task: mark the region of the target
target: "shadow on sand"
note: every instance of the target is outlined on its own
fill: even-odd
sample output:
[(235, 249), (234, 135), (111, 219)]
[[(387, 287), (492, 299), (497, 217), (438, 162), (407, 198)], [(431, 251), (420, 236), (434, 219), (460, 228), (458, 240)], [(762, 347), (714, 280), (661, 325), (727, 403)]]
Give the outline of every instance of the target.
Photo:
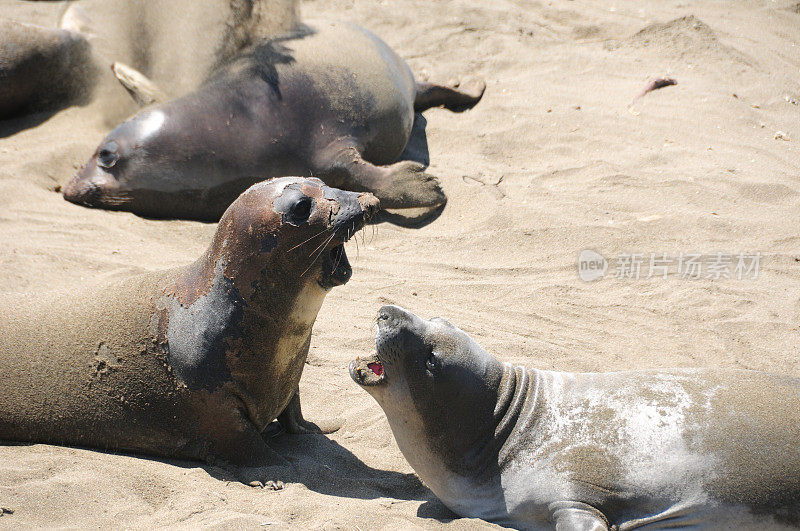
[(25, 130), (34, 128), (46, 122), (62, 109), (56, 109), (54, 110), (19, 116), (19, 117), (8, 118), (0, 120), (0, 138), (6, 138), (12, 136)]

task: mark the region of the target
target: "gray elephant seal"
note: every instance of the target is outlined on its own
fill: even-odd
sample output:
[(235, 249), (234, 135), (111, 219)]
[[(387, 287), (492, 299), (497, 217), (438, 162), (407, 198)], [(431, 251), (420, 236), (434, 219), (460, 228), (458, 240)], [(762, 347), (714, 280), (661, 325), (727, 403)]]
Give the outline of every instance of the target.
[(580, 374), (532, 370), (499, 362), (462, 331), (441, 318), (426, 321), (399, 307), (387, 306), (378, 311), (377, 354), (350, 364), (351, 377), (372, 395), (384, 409), (400, 450), (421, 478), (446, 505), (458, 514), (534, 529), (591, 530), (679, 527), (726, 529), (777, 529), (800, 525), (800, 380), (745, 370), (682, 369)]
[[(66, 29), (47, 28), (9, 20), (0, 20), (0, 119), (4, 119), (42, 111), (56, 110), (72, 104), (89, 102), (95, 81), (99, 71), (93, 58), (90, 44), (82, 33)], [(62, 20), (62, 28), (73, 22), (76, 9), (69, 9)]]
[(332, 189), (316, 179), (282, 178), (254, 185), (237, 199), (225, 213), (208, 251), (189, 266), (68, 292), (2, 298), (6, 313), (0, 324), (0, 439), (84, 446), (198, 460), (222, 460), (247, 467), (274, 465), (277, 458), (262, 438), (261, 432), (276, 416), (289, 432), (309, 431), (314, 427), (302, 419), (297, 391), (316, 315), (329, 288), (346, 283), (352, 272), (342, 245), (378, 207), (374, 196)]
[[(340, 189), (373, 192), (380, 200), (383, 208), (438, 207), (446, 201), (437, 179), (424, 173), (421, 164), (409, 161), (395, 162), (409, 140), (416, 111), (440, 105), (456, 110), (472, 106), (481, 98), (485, 85), (482, 81), (458, 88), (415, 82), (409, 67), (381, 40), (356, 24), (324, 23), (303, 28), (289, 37), (261, 41), (237, 55), (195, 92), (158, 106), (147, 108), (113, 130), (78, 174), (64, 187), (63, 196), (71, 202), (101, 208), (124, 210), (147, 216), (215, 220), (245, 187), (264, 178), (283, 175), (313, 175)], [(127, 68), (117, 68), (131, 91), (139, 78)], [(142, 101), (152, 100), (154, 88), (150, 86)]]

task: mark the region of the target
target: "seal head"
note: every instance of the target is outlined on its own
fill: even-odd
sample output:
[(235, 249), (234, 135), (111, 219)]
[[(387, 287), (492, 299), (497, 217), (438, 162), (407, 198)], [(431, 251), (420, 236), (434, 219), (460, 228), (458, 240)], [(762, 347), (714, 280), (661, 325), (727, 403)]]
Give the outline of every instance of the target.
[[(224, 213), (212, 244), (205, 255), (196, 264), (204, 270), (203, 277), (213, 278), (213, 270), (222, 263), (229, 278), (237, 278), (237, 289), (242, 293), (259, 292), (258, 283), (271, 274), (275, 278), (286, 277), (284, 271), (295, 271), (296, 282), (303, 283), (309, 278), (316, 278), (318, 286), (326, 290), (345, 284), (353, 273), (343, 245), (379, 210), (379, 201), (369, 193), (349, 192), (329, 187), (320, 179), (296, 177), (281, 177), (253, 185)], [(253, 281), (249, 286), (241, 276)]]
[[(355, 360), (349, 366), (351, 378), (371, 394), (385, 411), (399, 448), (412, 466), (437, 495), (452, 507), (459, 507), (464, 500), (462, 493), (476, 476), (486, 476), (486, 468), (491, 466), (491, 449), (496, 422), (495, 410), (505, 366), (484, 350), (464, 332), (443, 318), (424, 320), (399, 306), (384, 306), (378, 311), (375, 355)], [(493, 488), (482, 493), (487, 500), (492, 496)]]
[[(193, 191), (198, 187), (190, 181), (203, 181), (213, 153), (219, 153), (218, 146), (208, 145), (200, 155), (195, 141), (208, 129), (207, 124), (197, 124), (200, 133), (182, 123), (169, 119), (173, 106), (167, 105), (162, 108), (144, 110), (122, 123), (109, 133), (89, 160), (63, 190), (63, 196), (68, 201), (85, 206), (117, 210), (131, 210), (145, 216), (164, 217), (154, 203), (154, 190), (160, 190), (158, 205), (170, 209), (171, 217), (201, 217), (191, 215), (198, 201), (214, 203), (219, 190), (210, 189), (204, 197)], [(175, 160), (180, 160), (183, 173), (176, 171)], [(231, 202), (227, 197), (224, 207), (216, 206), (221, 213)]]

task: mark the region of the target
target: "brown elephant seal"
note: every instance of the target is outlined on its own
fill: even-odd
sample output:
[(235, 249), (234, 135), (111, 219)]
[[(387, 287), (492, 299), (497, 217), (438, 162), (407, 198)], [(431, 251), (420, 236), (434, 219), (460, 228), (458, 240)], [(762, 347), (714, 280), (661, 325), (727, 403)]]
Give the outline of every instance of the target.
[(753, 371), (702, 369), (649, 370), (605, 373), (572, 373), (532, 370), (499, 362), (462, 331), (443, 319), (424, 320), (401, 308), (386, 305), (378, 312), (377, 355), (350, 364), (351, 377), (372, 395), (384, 410), (400, 450), (424, 482), (451, 509), (461, 515), (486, 519), (525, 529), (594, 530), (647, 528), (778, 529), (800, 525), (800, 380)]
[(329, 288), (346, 283), (352, 273), (342, 244), (378, 209), (375, 196), (333, 189), (318, 180), (291, 177), (256, 184), (240, 196), (224, 214), (208, 251), (189, 266), (68, 292), (2, 298), (6, 313), (0, 324), (0, 439), (84, 446), (198, 460), (222, 460), (247, 467), (273, 465), (276, 457), (262, 438), (261, 432), (276, 416), (289, 432), (309, 431), (314, 427), (302, 419), (297, 391), (316, 315)]
[[(385, 43), (363, 28), (348, 23), (324, 23), (307, 26), (288, 37), (261, 41), (240, 53), (197, 90), (181, 98), (142, 111), (109, 133), (79, 173), (63, 189), (65, 199), (88, 206), (130, 211), (144, 216), (215, 220), (246, 186), (267, 177), (290, 174), (318, 176), (331, 186), (354, 191), (372, 191), (380, 200), (383, 208), (438, 207), (446, 201), (437, 179), (424, 173), (422, 165), (409, 161), (395, 162), (409, 140), (416, 111), (440, 105), (456, 110), (472, 106), (481, 98), (485, 84), (481, 81), (457, 88), (415, 82), (410, 69)], [(138, 77), (128, 68), (116, 66), (131, 91)], [(149, 102), (155, 89), (151, 85), (141, 99)]]
[(48, 28), (6, 19), (0, 21), (0, 119), (4, 119), (42, 111), (56, 110), (72, 104), (89, 102), (95, 81), (99, 71), (92, 54), (91, 46), (85, 35), (75, 30), (81, 11), (76, 5), (66, 11), (61, 21), (61, 28)]

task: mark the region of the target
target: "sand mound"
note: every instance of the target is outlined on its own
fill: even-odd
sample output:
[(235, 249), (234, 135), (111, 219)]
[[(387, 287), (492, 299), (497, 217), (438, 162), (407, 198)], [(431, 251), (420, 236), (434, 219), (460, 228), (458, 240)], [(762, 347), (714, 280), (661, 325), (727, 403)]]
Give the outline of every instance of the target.
[(708, 25), (694, 15), (687, 15), (667, 22), (649, 24), (628, 38), (617, 44), (609, 44), (609, 49), (622, 48), (636, 48), (651, 52), (678, 61), (702, 64), (712, 69), (718, 69), (720, 61), (738, 66), (740, 65), (753, 66), (753, 59), (731, 46), (721, 43), (716, 34)]

